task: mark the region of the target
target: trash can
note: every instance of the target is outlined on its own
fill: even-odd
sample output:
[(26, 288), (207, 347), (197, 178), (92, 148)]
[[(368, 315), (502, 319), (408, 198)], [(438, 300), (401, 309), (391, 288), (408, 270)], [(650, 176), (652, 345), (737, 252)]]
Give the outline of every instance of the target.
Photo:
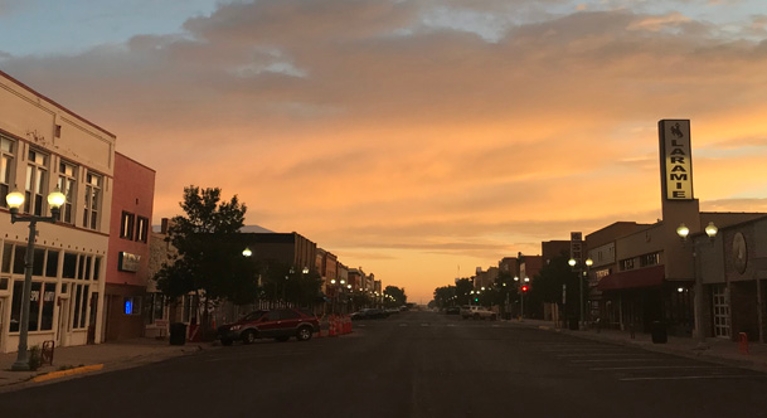
[(174, 323), (170, 325), (169, 335), (169, 339), (170, 345), (185, 345), (186, 339), (186, 323)]
[(651, 335), (653, 344), (663, 343), (667, 343), (667, 333), (666, 324), (662, 321), (653, 321), (651, 327)]
[(569, 321), (569, 330), (579, 330), (579, 319), (577, 318), (570, 318)]

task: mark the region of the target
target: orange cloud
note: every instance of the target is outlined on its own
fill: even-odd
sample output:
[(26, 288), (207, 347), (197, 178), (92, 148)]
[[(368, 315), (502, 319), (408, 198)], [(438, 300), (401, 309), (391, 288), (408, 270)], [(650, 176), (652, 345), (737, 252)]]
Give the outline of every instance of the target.
[[(764, 147), (766, 136), (767, 48), (744, 37), (738, 40), (720, 38), (716, 27), (673, 12), (649, 15), (625, 9), (554, 16), (535, 9), (536, 23), (514, 23), (493, 42), (468, 29), (427, 26), (421, 23), (430, 3), (330, 0), (321, 2), (281, 1), (221, 5), (214, 15), (188, 19), (183, 35), (137, 36), (122, 45), (101, 46), (79, 56), (13, 57), (1, 61), (5, 71), (118, 135), (118, 150), (158, 170), (154, 221), (177, 214), (184, 185), (221, 186), (225, 195), (237, 194), (249, 207), (247, 221), (278, 231), (297, 231), (338, 255), (341, 263), (371, 271), (386, 284), (405, 286), (411, 295), (427, 299), (434, 288), (453, 281), (458, 263), (468, 277), (476, 266), (493, 266), (502, 256), (539, 253), (540, 241), (569, 238), (569, 231), (590, 232), (618, 220), (652, 222), (661, 215), (656, 122), (663, 118), (691, 118), (696, 192), (703, 208), (743, 211), (763, 210)], [(487, 2), (480, 11), (487, 14), (508, 7), (504, 2)]]

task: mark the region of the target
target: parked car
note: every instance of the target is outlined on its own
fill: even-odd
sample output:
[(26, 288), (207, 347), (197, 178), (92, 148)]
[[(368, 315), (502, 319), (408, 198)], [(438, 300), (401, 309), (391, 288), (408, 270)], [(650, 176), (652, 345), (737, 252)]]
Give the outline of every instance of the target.
[(350, 316), (352, 320), (382, 319), (387, 318), (390, 314), (385, 311), (380, 309), (371, 308), (367, 308), (361, 310), (357, 312), (352, 313)]
[(497, 314), (493, 311), (481, 306), (471, 305), (472, 306), (466, 305), (461, 307), (460, 314), (463, 319), (467, 319), (471, 318), (475, 320), (484, 319), (497, 320)]
[(445, 313), (448, 315), (456, 315), (460, 314), (460, 307), (454, 306), (450, 306), (452, 307), (448, 307), (445, 309)]
[(273, 338), (278, 341), (286, 341), (293, 336), (300, 341), (306, 341), (312, 338), (314, 332), (318, 332), (320, 327), (318, 318), (310, 312), (289, 308), (270, 310), (260, 310), (249, 313), (235, 323), (224, 325), (218, 328), (218, 336), (222, 344), (226, 346), (231, 345), (234, 341), (239, 340), (246, 344), (250, 344), (260, 338)]

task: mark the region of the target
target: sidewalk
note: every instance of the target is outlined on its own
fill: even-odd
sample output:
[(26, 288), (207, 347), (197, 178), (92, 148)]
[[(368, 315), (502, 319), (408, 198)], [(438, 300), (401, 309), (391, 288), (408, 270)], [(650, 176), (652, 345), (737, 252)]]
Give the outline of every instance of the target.
[(602, 330), (598, 332), (592, 329), (582, 331), (563, 329), (553, 322), (540, 320), (525, 319), (521, 322), (516, 320), (507, 321), (510, 324), (566, 334), (581, 338), (622, 345), (633, 346), (650, 351), (675, 355), (730, 366), (765, 372), (767, 372), (767, 345), (752, 341), (748, 345), (748, 353), (741, 353), (739, 343), (717, 338), (707, 338), (703, 347), (699, 346), (698, 339), (669, 336), (667, 343), (653, 343), (651, 335), (637, 332), (632, 340), (629, 331), (609, 330)]
[(215, 347), (210, 343), (192, 343), (188, 342), (182, 346), (170, 346), (167, 339), (161, 340), (146, 338), (139, 338), (122, 341), (102, 344), (55, 348), (53, 359), (53, 365), (45, 364), (35, 371), (9, 371), (18, 356), (14, 353), (0, 354), (0, 393), (59, 380), (75, 375), (103, 371), (112, 371), (160, 361), (165, 359), (194, 353)]

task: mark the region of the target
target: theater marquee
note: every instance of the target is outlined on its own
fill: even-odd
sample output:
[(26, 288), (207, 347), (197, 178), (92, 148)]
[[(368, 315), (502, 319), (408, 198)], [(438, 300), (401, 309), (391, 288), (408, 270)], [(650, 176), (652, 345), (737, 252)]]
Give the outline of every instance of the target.
[(690, 126), (690, 120), (660, 120), (659, 125), (659, 130), (661, 154), (661, 167), (663, 179), (662, 186), (664, 195), (667, 200), (692, 200), (693, 198)]

